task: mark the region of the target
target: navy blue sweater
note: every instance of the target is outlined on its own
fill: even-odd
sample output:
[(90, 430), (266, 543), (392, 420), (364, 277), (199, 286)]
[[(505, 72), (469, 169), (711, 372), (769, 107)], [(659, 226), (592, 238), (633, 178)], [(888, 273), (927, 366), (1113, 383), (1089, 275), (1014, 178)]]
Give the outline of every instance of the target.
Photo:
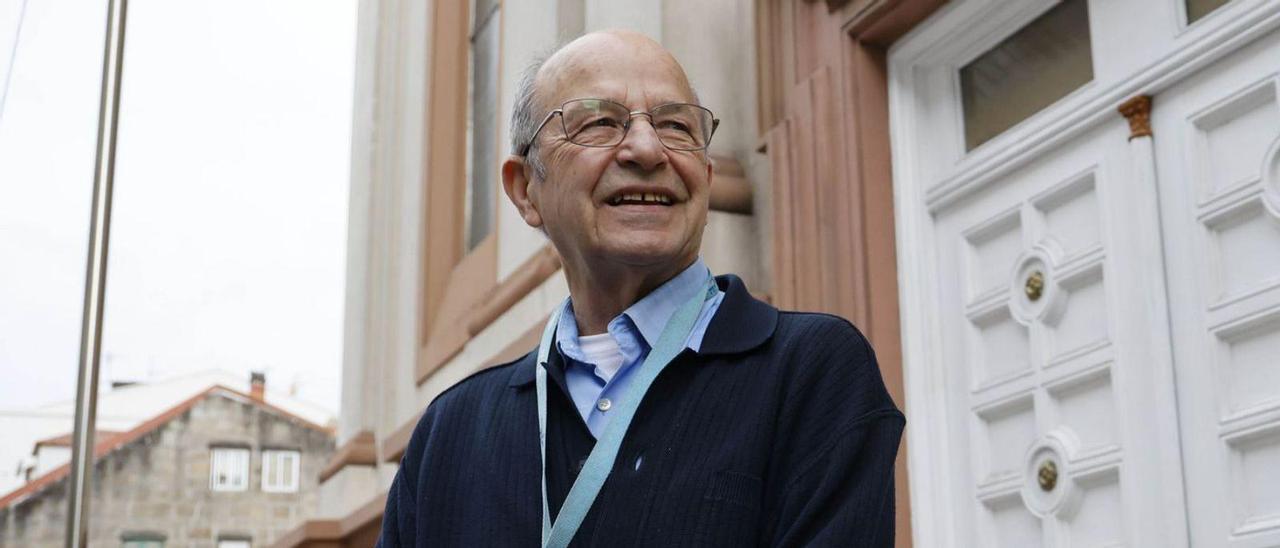
[[(905, 420), (885, 390), (872, 349), (860, 332), (844, 319), (830, 315), (783, 312), (751, 297), (737, 276), (716, 277), (726, 297), (711, 322), (698, 354), (686, 349), (660, 375), (645, 396), (622, 445), (614, 468), (574, 540), (573, 546), (892, 546), (894, 530), (893, 464)], [(538, 430), (534, 384), (535, 352), (518, 360), (477, 373), (440, 395), (428, 408), (412, 436), (387, 499), (379, 546), (538, 546), (541, 518)], [(548, 491), (553, 518), (595, 442), (566, 391), (561, 356), (552, 351), (548, 378)]]

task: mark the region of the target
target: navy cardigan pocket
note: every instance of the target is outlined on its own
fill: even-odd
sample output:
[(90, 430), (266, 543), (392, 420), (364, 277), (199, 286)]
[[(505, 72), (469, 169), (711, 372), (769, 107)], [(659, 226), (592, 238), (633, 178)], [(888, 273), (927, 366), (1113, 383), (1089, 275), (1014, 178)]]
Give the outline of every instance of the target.
[(695, 537), (697, 546), (750, 546), (758, 543), (763, 483), (760, 478), (739, 472), (724, 471), (716, 473), (711, 477), (703, 498), (703, 507), (700, 511)]

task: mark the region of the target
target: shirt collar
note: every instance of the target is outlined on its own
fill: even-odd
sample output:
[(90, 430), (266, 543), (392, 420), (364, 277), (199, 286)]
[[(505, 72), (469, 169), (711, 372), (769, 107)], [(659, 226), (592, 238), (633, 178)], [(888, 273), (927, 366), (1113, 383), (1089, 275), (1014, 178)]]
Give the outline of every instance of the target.
[[(671, 318), (679, 307), (704, 291), (711, 276), (710, 271), (699, 257), (686, 269), (651, 292), (624, 311), (623, 315), (630, 319), (650, 348), (656, 342)], [(610, 322), (612, 332), (612, 324), (619, 319)]]
[[(633, 359), (645, 349), (635, 347), (640, 342), (650, 348), (657, 340), (677, 308), (703, 290), (712, 275), (699, 256), (691, 265), (632, 305), (620, 315), (609, 322), (607, 329), (628, 359)], [(582, 361), (583, 353), (578, 342), (579, 333), (571, 301), (565, 301), (556, 329), (556, 344), (562, 354), (575, 360)], [(638, 337), (633, 336), (638, 330)]]
[[(772, 337), (777, 327), (780, 312), (768, 303), (755, 299), (738, 277), (730, 274), (717, 277), (718, 286), (725, 294), (724, 300), (716, 314), (711, 320), (699, 351), (699, 356), (709, 356), (737, 354), (749, 351), (761, 345)], [(517, 360), (509, 382), (511, 387), (521, 387), (534, 383), (537, 356), (537, 348)], [(558, 352), (549, 357), (551, 362), (558, 362)]]

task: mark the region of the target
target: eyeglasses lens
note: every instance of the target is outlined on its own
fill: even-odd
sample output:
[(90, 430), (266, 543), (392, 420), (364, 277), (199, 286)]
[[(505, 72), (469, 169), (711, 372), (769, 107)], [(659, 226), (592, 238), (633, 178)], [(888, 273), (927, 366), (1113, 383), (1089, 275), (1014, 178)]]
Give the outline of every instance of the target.
[[(610, 101), (594, 99), (583, 99), (569, 102), (562, 107), (562, 117), (567, 138), (573, 143), (584, 146), (607, 147), (619, 144), (625, 136), (631, 115), (625, 106)], [(712, 124), (712, 114), (705, 109), (692, 104), (667, 104), (650, 111), (652, 124), (661, 142), (669, 148), (676, 150), (701, 150), (707, 146)]]

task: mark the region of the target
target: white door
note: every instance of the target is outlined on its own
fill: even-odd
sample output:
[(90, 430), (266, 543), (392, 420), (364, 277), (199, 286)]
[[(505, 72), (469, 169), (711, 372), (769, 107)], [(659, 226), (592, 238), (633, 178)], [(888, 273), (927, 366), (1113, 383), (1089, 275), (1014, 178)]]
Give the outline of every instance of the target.
[[(1087, 30), (1063, 33), (1092, 47), (1089, 78), (1040, 104), (1035, 97), (1063, 75), (1034, 73), (1063, 63), (1035, 63), (1035, 56), (1060, 53), (1010, 49), (994, 62), (966, 75), (978, 61), (1027, 30), (1052, 34), (1073, 0), (954, 1), (890, 50), (891, 110), (914, 534), (917, 543), (929, 546), (1280, 546), (1280, 110), (1276, 110), (1280, 58), (1280, 2), (1233, 2), (1195, 25), (1187, 25), (1183, 0), (1089, 0)], [(981, 129), (969, 91), (974, 83), (1022, 85), (992, 108), (999, 114), (1037, 103), (1022, 116)], [(1140, 94), (1154, 94), (1154, 137), (1131, 138), (1130, 124), (1115, 111), (1121, 102)]]
[(938, 341), (943, 360), (937, 364), (946, 388), (947, 426), (953, 449), (946, 464), (960, 545), (997, 547), (1147, 545), (1139, 539), (1167, 539), (1166, 528), (1179, 525), (1157, 515), (1167, 502), (1179, 500), (1178, 446), (1172, 423), (1163, 431), (1155, 426), (1174, 417), (1165, 339), (1150, 335), (1166, 328), (1145, 304), (1147, 282), (1135, 260), (1159, 244), (1135, 238), (1129, 231), (1137, 221), (1156, 225), (1155, 215), (1142, 215), (1131, 185), (1127, 124), (1117, 116), (1007, 175), (986, 181), (971, 197), (934, 211), (933, 236), (937, 245)]
[(1168, 271), (1168, 282), (1192, 540), (1195, 546), (1280, 547), (1280, 105), (1276, 100), (1280, 77), (1280, 33), (1273, 32), (1154, 97), (1153, 126)]

